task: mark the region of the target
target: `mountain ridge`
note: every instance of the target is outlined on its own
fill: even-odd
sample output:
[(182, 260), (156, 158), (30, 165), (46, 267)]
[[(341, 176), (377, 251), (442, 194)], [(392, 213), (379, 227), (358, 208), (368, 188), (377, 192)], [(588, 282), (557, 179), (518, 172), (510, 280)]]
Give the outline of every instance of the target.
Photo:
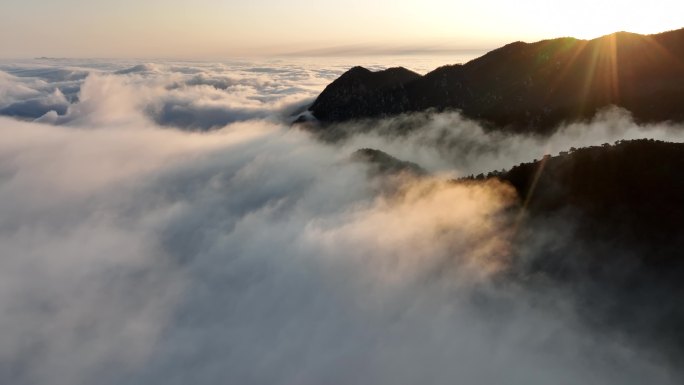
[[(590, 119), (599, 109), (612, 105), (622, 107), (630, 111), (638, 122), (668, 121), (684, 121), (684, 28), (651, 35), (618, 32), (590, 40), (584, 40), (567, 37), (543, 40), (533, 43), (515, 42), (504, 45), (464, 64), (444, 65), (422, 76), (401, 67), (375, 72), (356, 66), (328, 85), (308, 109), (322, 124), (367, 118), (374, 118), (430, 109), (443, 110), (459, 110), (467, 117), (481, 121), (488, 126), (526, 132), (549, 133), (561, 123)], [(393, 79), (393, 73), (414, 74)]]

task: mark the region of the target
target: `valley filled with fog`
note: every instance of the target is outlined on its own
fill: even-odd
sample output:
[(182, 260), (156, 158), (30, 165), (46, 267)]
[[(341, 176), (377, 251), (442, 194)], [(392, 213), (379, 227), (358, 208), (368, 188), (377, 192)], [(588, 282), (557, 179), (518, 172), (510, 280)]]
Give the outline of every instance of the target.
[[(0, 356), (0, 379), (13, 384), (400, 384), (678, 384), (682, 381), (681, 361), (616, 329), (610, 332), (580, 316), (582, 304), (568, 287), (528, 285), (508, 275), (513, 267), (545, 250), (535, 243), (517, 246), (518, 197), (512, 186), (492, 180), (461, 184), (451, 183), (456, 178), (505, 169), (571, 149), (643, 137), (684, 143), (684, 128), (671, 123), (637, 125), (626, 111), (611, 107), (600, 112), (589, 122), (564, 125), (548, 137), (507, 134), (486, 129), (455, 111), (407, 114), (389, 118), (340, 123), (324, 128), (304, 128), (291, 124), (329, 83), (362, 59), (354, 57), (220, 62), (155, 62), (49, 59), (0, 62)], [(370, 70), (402, 65), (422, 74), (458, 57), (378, 57), (363, 59)], [(382, 172), (351, 155), (367, 147), (420, 166), (424, 173)], [(574, 244), (563, 228), (577, 223), (538, 227), (535, 237), (543, 244)], [(620, 245), (608, 245), (614, 254), (622, 252)]]

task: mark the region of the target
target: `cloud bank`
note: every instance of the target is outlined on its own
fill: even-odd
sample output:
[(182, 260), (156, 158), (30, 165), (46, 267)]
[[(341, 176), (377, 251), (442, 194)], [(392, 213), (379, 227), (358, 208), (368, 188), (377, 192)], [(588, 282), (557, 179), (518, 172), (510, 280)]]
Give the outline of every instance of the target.
[[(512, 259), (515, 194), (509, 186), (494, 182), (456, 185), (448, 177), (502, 168), (571, 147), (640, 136), (682, 139), (675, 126), (637, 126), (621, 111), (608, 111), (589, 124), (568, 126), (550, 138), (512, 137), (487, 132), (455, 113), (414, 115), (338, 128), (354, 133), (332, 145), (286, 124), (288, 112), (311, 99), (337, 69), (300, 68), (283, 63), (264, 68), (247, 63), (186, 65), (180, 64), (90, 63), (65, 70), (3, 67), (2, 108), (22, 102), (29, 113), (0, 118), (0, 380), (15, 384), (210, 384), (221, 382), (248, 384), (413, 384), (417, 383), (534, 384), (538, 383), (675, 384), (682, 380), (675, 364), (626, 340), (596, 332), (577, 316), (572, 298), (559, 291), (535, 292), (504, 277)], [(374, 175), (366, 164), (349, 160), (351, 152), (369, 146), (425, 167), (433, 176)], [(50, 96), (66, 107), (45, 112)], [(407, 125), (413, 128), (401, 136), (393, 132)], [(79, 88), (70, 98), (64, 87)]]

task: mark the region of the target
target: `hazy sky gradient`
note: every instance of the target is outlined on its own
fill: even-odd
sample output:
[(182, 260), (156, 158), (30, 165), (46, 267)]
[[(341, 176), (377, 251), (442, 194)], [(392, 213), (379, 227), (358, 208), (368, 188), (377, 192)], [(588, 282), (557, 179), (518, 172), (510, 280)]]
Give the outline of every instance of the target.
[(441, 0), (348, 0), (343, 2), (328, 0), (252, 0), (248, 2), (231, 0), (3, 0), (0, 16), (0, 57), (10, 58), (40, 56), (77, 57), (171, 57), (214, 58), (251, 55), (272, 55), (296, 52), (347, 52), (356, 50), (372, 53), (376, 49), (385, 51), (490, 48), (515, 40), (531, 41), (560, 36), (591, 38), (619, 30), (643, 33), (654, 33), (683, 27), (684, 1), (674, 0), (640, 2), (579, 0), (571, 2), (470, 0), (457, 1)]

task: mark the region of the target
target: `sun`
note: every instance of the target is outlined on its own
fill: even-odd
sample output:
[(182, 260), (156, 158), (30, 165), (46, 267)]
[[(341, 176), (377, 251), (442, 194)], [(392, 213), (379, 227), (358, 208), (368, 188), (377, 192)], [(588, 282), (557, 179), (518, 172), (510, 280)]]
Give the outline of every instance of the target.
[[(654, 34), (670, 30), (678, 29), (684, 26), (681, 16), (684, 12), (684, 3), (680, 0), (651, 0), (647, 5), (641, 2), (610, 0), (575, 0), (571, 2), (558, 2), (549, 3), (525, 0), (515, 3), (515, 11), (507, 7), (507, 11), (515, 12), (517, 18), (517, 26), (527, 34), (544, 39), (555, 37), (574, 37), (584, 39), (591, 39), (621, 31), (643, 34)], [(510, 33), (511, 21), (502, 23), (504, 29)]]
[(669, 29), (661, 24), (655, 23), (651, 23), (647, 20), (643, 20), (630, 22), (616, 18), (610, 19), (590, 21), (586, 21), (580, 25), (572, 26), (574, 33), (570, 34), (574, 37), (582, 39), (593, 39), (616, 32), (629, 32), (641, 34), (653, 34), (663, 32)]

